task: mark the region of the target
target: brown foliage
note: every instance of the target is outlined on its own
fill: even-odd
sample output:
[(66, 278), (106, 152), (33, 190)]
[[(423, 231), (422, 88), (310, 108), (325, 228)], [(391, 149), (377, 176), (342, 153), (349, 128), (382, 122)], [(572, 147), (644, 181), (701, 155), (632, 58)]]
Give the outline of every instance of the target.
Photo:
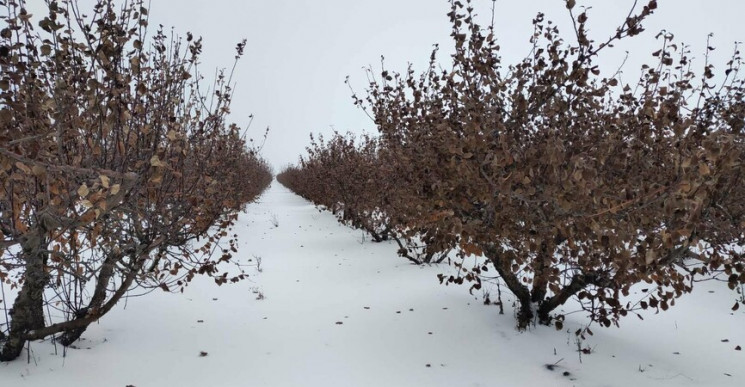
[[(392, 206), (382, 207), (393, 231), (417, 230), (434, 251), (458, 248), (460, 256), (482, 255), (518, 300), (518, 326), (525, 329), (535, 317), (547, 325), (553, 318), (550, 313), (574, 296), (594, 320), (607, 327), (639, 309), (667, 309), (699, 279), (712, 277), (727, 280), (731, 287), (745, 282), (745, 272), (741, 249), (745, 240), (745, 187), (741, 173), (745, 154), (745, 81), (740, 72), (741, 57), (737, 48), (721, 73), (709, 62), (710, 47), (701, 71), (695, 69), (686, 47), (673, 42), (671, 34), (659, 33), (660, 47), (636, 84), (622, 84), (617, 77), (604, 78), (596, 64), (597, 57), (609, 44), (643, 32), (642, 22), (658, 8), (655, 0), (630, 13), (616, 33), (600, 44), (586, 36), (587, 12), (574, 16), (575, 44), (560, 38), (558, 28), (539, 14), (534, 20), (533, 53), (515, 65), (504, 67), (492, 29), (477, 25), (469, 2), (454, 1), (450, 15), (455, 52), (450, 70), (439, 70), (434, 52), (429, 69), (418, 77), (411, 69), (404, 75), (383, 71), (378, 79), (372, 73), (367, 98), (354, 100), (373, 116), (380, 132), (379, 152), (388, 155), (386, 170), (405, 171), (385, 194)], [(622, 301), (634, 284), (650, 283), (643, 298), (635, 302)], [(451, 277), (448, 282), (474, 281), (480, 287), (481, 265), (459, 278)], [(559, 328), (563, 316), (555, 316)]]
[(401, 163), (399, 158), (387, 148), (381, 147), (379, 141), (366, 135), (357, 141), (352, 135), (343, 136), (337, 133), (328, 142), (321, 137), (317, 142), (311, 135), (311, 146), (307, 148), (308, 157), (300, 161), (299, 167), (288, 167), (277, 176), (278, 181), (298, 194), (335, 214), (341, 223), (364, 230), (376, 243), (391, 239), (398, 243), (400, 255), (417, 264), (439, 262), (447, 257), (448, 248), (444, 248), (425, 228), (409, 228), (405, 219), (424, 215), (411, 205), (412, 200), (418, 200), (418, 194), (409, 179), (410, 171), (407, 163)]
[(386, 171), (381, 164), (377, 141), (366, 136), (361, 138), (358, 144), (352, 135), (343, 136), (337, 133), (327, 143), (322, 136), (316, 141), (311, 135), (311, 146), (307, 149), (309, 158), (301, 160), (300, 168), (288, 167), (277, 176), (278, 181), (307, 199), (326, 208), (336, 215), (342, 223), (365, 230), (378, 242), (388, 238), (387, 221), (381, 211), (385, 205), (385, 198), (389, 179), (383, 175)]
[[(0, 360), (11, 360), (18, 356), (24, 342), (59, 333), (65, 346), (77, 339), (87, 326), (110, 310), (128, 291), (137, 286), (181, 290), (198, 274), (210, 275), (219, 284), (244, 278), (242, 272), (232, 277), (219, 271), (220, 264), (229, 261), (237, 245), (228, 232), (242, 206), (255, 199), (272, 180), (268, 165), (253, 150), (249, 151), (238, 127), (225, 123), (231, 100), (230, 76), (220, 73), (210, 99), (200, 94), (200, 76), (196, 69), (202, 42), (188, 34), (186, 39), (169, 36), (161, 29), (147, 39), (148, 13), (141, 0), (132, 0), (119, 5), (107, 0), (99, 2), (88, 18), (84, 18), (75, 1), (49, 1), (48, 16), (33, 18), (26, 12), (23, 1), (3, 2), (6, 26), (0, 31), (0, 226), (2, 232), (0, 280), (20, 289), (14, 304)], [(45, 319), (43, 306), (54, 307), (58, 316)], [(240, 43), (235, 60), (241, 56), (245, 43)], [(218, 243), (227, 237), (227, 245)]]

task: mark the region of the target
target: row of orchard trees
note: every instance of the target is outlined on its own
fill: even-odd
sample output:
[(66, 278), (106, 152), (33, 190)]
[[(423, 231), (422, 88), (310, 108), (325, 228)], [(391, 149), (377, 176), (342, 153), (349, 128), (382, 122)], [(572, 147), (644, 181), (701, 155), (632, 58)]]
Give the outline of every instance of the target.
[[(723, 70), (715, 70), (707, 54), (699, 72), (683, 47), (674, 43), (670, 34), (659, 34), (661, 46), (636, 84), (620, 84), (618, 77), (603, 78), (596, 64), (598, 54), (614, 42), (641, 33), (643, 20), (658, 8), (655, 0), (631, 13), (613, 36), (599, 44), (586, 35), (587, 13), (574, 11), (574, 1), (566, 1), (576, 27), (573, 39), (561, 39), (557, 28), (540, 14), (534, 19), (533, 52), (518, 64), (503, 66), (493, 29), (477, 26), (470, 5), (455, 0), (450, 15), (455, 46), (450, 69), (437, 67), (434, 53), (429, 69), (420, 75), (383, 72), (370, 83), (366, 98), (354, 98), (374, 119), (381, 136), (356, 143), (345, 135), (312, 144), (308, 157), (279, 176), (281, 182), (310, 200), (343, 213), (341, 219), (363, 229), (403, 240), (401, 254), (425, 261), (454, 249), (462, 256), (481, 255), (489, 265), (476, 267), (461, 278), (440, 278), (450, 282), (477, 281), (482, 270), (493, 270), (516, 297), (518, 328), (525, 328), (535, 319), (561, 327), (563, 317), (552, 312), (571, 298), (577, 299), (593, 320), (606, 327), (641, 309), (667, 310), (682, 295), (691, 291), (695, 280), (711, 276), (727, 281), (732, 288), (745, 282), (745, 261), (741, 252), (745, 241), (745, 168), (745, 79), (740, 71), (741, 57), (737, 49)], [(651, 283), (650, 291), (637, 301), (626, 298), (633, 284)]]
[(364, 230), (376, 242), (394, 240), (399, 246), (398, 254), (417, 264), (442, 262), (452, 249), (452, 243), (443, 243), (442, 236), (436, 237), (432, 228), (412, 223), (407, 220), (426, 216), (430, 217), (439, 215), (426, 214), (418, 203), (423, 197), (422, 184), (411, 179), (414, 164), (401, 160), (402, 154), (396, 154), (379, 139), (368, 136), (357, 138), (351, 135), (343, 135), (336, 133), (327, 142), (322, 136), (317, 140), (311, 137), (311, 146), (307, 148), (308, 154), (298, 167), (287, 167), (276, 177), (279, 182), (305, 198), (331, 211), (342, 223)]
[[(243, 273), (227, 274), (220, 269), (236, 250), (235, 237), (228, 234), (239, 210), (259, 195), (272, 179), (269, 166), (247, 145), (239, 128), (226, 122), (232, 94), (229, 74), (219, 74), (210, 96), (202, 96), (197, 65), (202, 43), (190, 35), (182, 39), (160, 31), (148, 37), (148, 12), (142, 0), (98, 1), (93, 10), (80, 10), (74, 0), (47, 0), (47, 15), (31, 17), (23, 0), (2, 1), (3, 24), (0, 34), (0, 274), (3, 290), (4, 321), (0, 325), (0, 362), (17, 358), (26, 342), (54, 335), (63, 345), (69, 345), (135, 287), (158, 287), (168, 290), (182, 290), (197, 274), (212, 276), (218, 284), (243, 279)], [(236, 61), (241, 56), (245, 42), (237, 46)]]

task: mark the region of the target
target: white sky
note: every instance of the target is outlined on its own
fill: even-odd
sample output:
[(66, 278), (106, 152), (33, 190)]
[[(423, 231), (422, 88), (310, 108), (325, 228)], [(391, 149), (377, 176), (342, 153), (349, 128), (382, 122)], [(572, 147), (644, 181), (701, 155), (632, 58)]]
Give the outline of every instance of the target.
[[(244, 127), (251, 113), (255, 116), (251, 129), (254, 138), (259, 137), (267, 126), (271, 132), (262, 152), (277, 172), (286, 164), (296, 162), (307, 144), (309, 132), (329, 134), (336, 130), (375, 133), (374, 125), (364, 113), (353, 105), (350, 92), (343, 81), (348, 74), (356, 91), (362, 95), (367, 82), (363, 67), (370, 65), (379, 66), (381, 54), (386, 57), (386, 68), (404, 72), (409, 61), (418, 69), (425, 67), (434, 42), (441, 45), (441, 63), (448, 66), (450, 49), (449, 0), (151, 0), (151, 25), (173, 26), (182, 35), (189, 31), (204, 38), (203, 71), (211, 76), (213, 68), (231, 66), (235, 44), (245, 37), (248, 41), (246, 52), (236, 71), (237, 86), (232, 107), (232, 120)], [(720, 69), (731, 53), (734, 41), (745, 41), (745, 26), (742, 22), (745, 6), (743, 0), (659, 0), (659, 8), (646, 24), (647, 32), (610, 51), (601, 63), (607, 72), (613, 72), (621, 62), (626, 50), (632, 51), (625, 70), (625, 80), (632, 81), (638, 76), (639, 64), (657, 49), (655, 35), (663, 28), (675, 34), (678, 39), (691, 45), (695, 57), (701, 59), (708, 32), (714, 33), (714, 44)], [(497, 0), (495, 22), (505, 64), (515, 63), (528, 52), (532, 18), (540, 11), (561, 26), (565, 40), (574, 39), (563, 0)], [(598, 40), (605, 39), (625, 17), (634, 0), (577, 0), (578, 6), (591, 6), (590, 19), (591, 36)], [(482, 24), (487, 24), (491, 14), (492, 0), (473, 0)], [(41, 0), (27, 0), (31, 9), (42, 5)]]

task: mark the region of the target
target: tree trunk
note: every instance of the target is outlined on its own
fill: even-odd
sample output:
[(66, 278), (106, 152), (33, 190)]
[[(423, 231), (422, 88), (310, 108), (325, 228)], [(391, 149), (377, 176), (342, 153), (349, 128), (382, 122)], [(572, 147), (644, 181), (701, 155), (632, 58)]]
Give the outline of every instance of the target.
[(522, 331), (528, 328), (533, 319), (534, 315), (532, 308), (531, 292), (528, 287), (522, 284), (516, 275), (512, 271), (509, 262), (502, 258), (500, 254), (492, 249), (485, 249), (485, 256), (491, 261), (502, 279), (510, 290), (516, 297), (519, 304), (517, 312), (517, 328)]
[(24, 284), (15, 300), (10, 314), (11, 318), (10, 329), (0, 354), (0, 361), (10, 361), (19, 357), (26, 342), (26, 336), (27, 332), (40, 329), (45, 327), (45, 322), (43, 308), (43, 293), (49, 277), (45, 271), (47, 256), (45, 239), (39, 231), (31, 231), (24, 239), (22, 246), (24, 258), (26, 262)]
[[(407, 247), (395, 233), (391, 233), (391, 238), (395, 240), (399, 247), (398, 254), (400, 256), (407, 259), (414, 264), (420, 265), (424, 262), (411, 256)], [(407, 237), (402, 237), (405, 239)]]
[(119, 285), (117, 289), (100, 308), (93, 310), (89, 310), (85, 316), (77, 318), (67, 321), (54, 324), (34, 331), (26, 335), (26, 340), (37, 340), (56, 333), (70, 331), (87, 326), (109, 312), (126, 293), (132, 285), (135, 278), (142, 268), (145, 262), (145, 257), (142, 257), (126, 275), (123, 280)]
[(530, 325), (534, 317), (530, 292), (527, 287), (521, 284), (517, 277), (513, 273), (497, 269), (508, 288), (512, 291), (515, 295), (519, 304), (517, 312), (517, 328), (521, 331), (526, 330)]
[[(104, 262), (98, 277), (94, 292), (88, 306), (75, 312), (75, 319), (82, 319), (88, 316), (90, 312), (96, 313), (101, 307), (106, 299), (108, 286), (114, 273), (115, 264), (123, 257), (120, 255), (110, 254)], [(74, 342), (79, 339), (86, 330), (90, 323), (90, 322), (82, 326), (65, 330), (59, 338), (60, 343), (65, 346), (69, 346)]]
[(550, 314), (553, 310), (567, 302), (569, 298), (573, 296), (589, 285), (606, 286), (611, 281), (606, 275), (595, 272), (590, 272), (583, 274), (578, 274), (574, 276), (569, 284), (561, 289), (558, 293), (540, 303), (537, 311), (539, 323), (546, 325), (550, 324), (552, 319)]
[(551, 258), (549, 254), (549, 249), (546, 243), (542, 241), (540, 251), (536, 258), (536, 266), (534, 270), (534, 276), (532, 290), (531, 301), (535, 303), (542, 303), (546, 297)]

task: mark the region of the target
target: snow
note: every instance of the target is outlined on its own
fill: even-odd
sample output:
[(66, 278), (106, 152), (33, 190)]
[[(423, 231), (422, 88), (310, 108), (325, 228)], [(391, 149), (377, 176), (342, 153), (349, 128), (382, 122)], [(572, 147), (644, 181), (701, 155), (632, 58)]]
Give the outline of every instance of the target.
[[(509, 302), (500, 316), (498, 307), (483, 305), (482, 294), (469, 295), (467, 286), (440, 286), (435, 275), (452, 269), (445, 266), (414, 266), (396, 255), (396, 245), (371, 243), (361, 233), (338, 224), (331, 214), (319, 210), (275, 182), (259, 201), (251, 205), (234, 230), (240, 235), (239, 261), (249, 266), (250, 280), (218, 287), (207, 278), (195, 281), (184, 294), (155, 293), (128, 299), (86, 332), (83, 339), (65, 353), (48, 342), (32, 342), (30, 363), (25, 355), (14, 362), (0, 364), (0, 386), (401, 386), (745, 386), (745, 354), (733, 348), (745, 345), (745, 312), (729, 310), (738, 295), (718, 283), (703, 283), (668, 312), (643, 314), (645, 322), (632, 316), (621, 321), (621, 328), (602, 329), (593, 326), (594, 335), (580, 344), (593, 352), (579, 356), (573, 331), (587, 322), (582, 313), (568, 314), (564, 332), (541, 326), (519, 334)], [(256, 256), (261, 258), (260, 273)]]

